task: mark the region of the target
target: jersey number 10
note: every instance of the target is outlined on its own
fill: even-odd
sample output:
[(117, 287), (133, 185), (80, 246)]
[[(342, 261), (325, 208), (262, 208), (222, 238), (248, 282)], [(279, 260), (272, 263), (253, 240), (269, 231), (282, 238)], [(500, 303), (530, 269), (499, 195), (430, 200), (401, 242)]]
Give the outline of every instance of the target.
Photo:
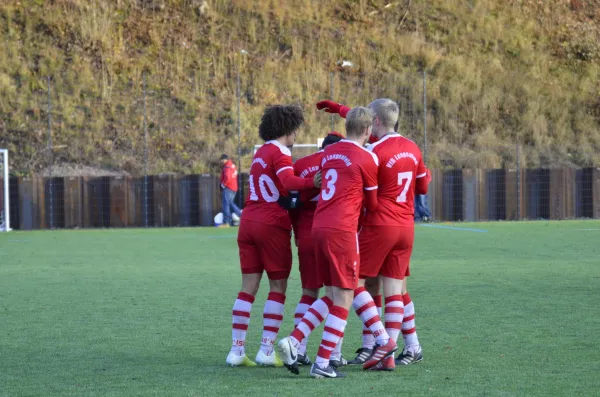
[[(262, 174), (258, 179), (259, 188), (261, 195), (266, 202), (270, 203), (277, 202), (279, 198), (279, 192), (272, 179), (266, 174)], [(253, 175), (250, 175), (249, 178), (250, 200), (254, 201), (258, 201), (259, 198), (256, 192)]]

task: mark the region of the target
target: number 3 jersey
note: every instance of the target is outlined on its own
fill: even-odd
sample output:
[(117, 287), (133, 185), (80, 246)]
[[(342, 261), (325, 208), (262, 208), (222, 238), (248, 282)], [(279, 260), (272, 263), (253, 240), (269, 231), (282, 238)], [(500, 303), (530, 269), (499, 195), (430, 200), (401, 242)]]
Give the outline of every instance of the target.
[(336, 143), (327, 146), (324, 151), (322, 162), (322, 177), (321, 192), (313, 222), (313, 228), (331, 228), (356, 233), (359, 217), (363, 202), (364, 190), (374, 190), (378, 189), (377, 182), (378, 161), (376, 156), (355, 142), (344, 139)]
[(374, 144), (369, 145), (367, 149), (377, 156), (379, 162), (378, 179), (378, 205), (377, 210), (372, 212), (368, 211), (363, 222), (364, 226), (398, 226), (414, 224), (414, 202), (415, 188), (417, 194), (426, 194), (428, 181), (426, 168), (423, 162), (420, 149), (414, 142), (398, 134), (391, 134), (385, 136)]
[(288, 212), (277, 203), (280, 195), (287, 195), (278, 176), (285, 172), (293, 173), (293, 164), (290, 150), (276, 141), (269, 141), (260, 147), (254, 156), (250, 170), (249, 181), (249, 194), (242, 213), (242, 221), (246, 219), (291, 230), (291, 222)]

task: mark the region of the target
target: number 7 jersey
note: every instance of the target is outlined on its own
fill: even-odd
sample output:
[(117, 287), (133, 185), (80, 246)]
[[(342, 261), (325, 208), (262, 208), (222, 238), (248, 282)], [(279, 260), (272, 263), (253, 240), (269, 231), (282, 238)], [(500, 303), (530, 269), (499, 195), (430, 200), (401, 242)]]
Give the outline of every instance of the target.
[(415, 193), (424, 195), (427, 191), (427, 170), (423, 162), (420, 149), (414, 142), (398, 134), (388, 134), (375, 143), (368, 146), (368, 150), (377, 156), (379, 162), (378, 179), (378, 206), (376, 211), (367, 213), (364, 220), (363, 225), (376, 226), (401, 226), (414, 224), (414, 199)]
[(322, 177), (321, 192), (313, 222), (313, 228), (331, 228), (356, 233), (364, 195), (364, 190), (377, 190), (377, 157), (355, 142), (344, 139), (336, 143), (327, 146), (324, 150), (322, 164)]

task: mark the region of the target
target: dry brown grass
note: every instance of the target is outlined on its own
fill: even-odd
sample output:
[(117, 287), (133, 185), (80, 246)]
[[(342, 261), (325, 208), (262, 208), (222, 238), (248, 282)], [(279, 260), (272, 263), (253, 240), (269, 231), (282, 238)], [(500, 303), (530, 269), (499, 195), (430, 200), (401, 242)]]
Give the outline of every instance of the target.
[[(0, 145), (11, 149), (14, 169), (20, 173), (36, 172), (47, 167), (47, 76), (52, 76), (52, 127), (54, 144), (66, 146), (53, 152), (54, 161), (123, 170), (135, 174), (144, 171), (142, 75), (148, 80), (147, 113), (149, 137), (149, 172), (209, 172), (218, 153), (236, 153), (236, 72), (242, 76), (241, 105), (242, 144), (247, 157), (253, 144), (259, 143), (256, 128), (263, 106), (278, 102), (305, 104), (307, 122), (301, 142), (313, 142), (329, 129), (329, 117), (315, 111), (313, 102), (329, 96), (330, 72), (335, 72), (334, 98), (350, 104), (365, 104), (378, 95), (398, 99), (404, 107), (403, 132), (422, 143), (422, 69), (428, 70), (428, 114), (429, 161), (433, 166), (496, 167), (515, 165), (515, 143), (522, 143), (524, 166), (600, 165), (600, 111), (599, 26), (593, 21), (599, 14), (599, 1), (551, 1), (515, 0), (353, 1), (325, 2), (313, 0), (287, 1), (118, 0), (113, 2), (94, 0), (9, 0), (0, 5), (0, 40), (4, 49), (0, 62)], [(341, 71), (338, 60), (352, 60), (354, 68)], [(336, 129), (344, 128), (338, 119)]]

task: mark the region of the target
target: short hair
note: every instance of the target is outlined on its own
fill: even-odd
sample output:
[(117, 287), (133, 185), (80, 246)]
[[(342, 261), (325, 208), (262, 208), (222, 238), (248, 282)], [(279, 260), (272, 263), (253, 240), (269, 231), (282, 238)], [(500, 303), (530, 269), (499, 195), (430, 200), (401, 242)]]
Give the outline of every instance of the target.
[(375, 100), (368, 105), (368, 108), (372, 110), (379, 119), (381, 123), (384, 127), (391, 128), (395, 127), (399, 117), (399, 107), (397, 103), (390, 99), (386, 98), (380, 98)]
[(226, 154), (222, 154), (220, 158), (220, 160), (228, 160), (229, 158), (230, 157)]
[(272, 106), (269, 106), (264, 110), (259, 127), (259, 135), (265, 142), (289, 135), (295, 132), (304, 122), (304, 117), (302, 108), (297, 105), (276, 105)]
[(351, 109), (346, 116), (346, 120), (345, 124), (347, 135), (351, 135), (355, 136), (361, 134), (363, 130), (371, 126), (372, 126), (375, 115), (373, 111), (367, 108), (363, 107), (356, 107)]
[(331, 144), (336, 143), (343, 139), (342, 135), (336, 132), (332, 132), (327, 135), (324, 139), (321, 146), (322, 149)]

